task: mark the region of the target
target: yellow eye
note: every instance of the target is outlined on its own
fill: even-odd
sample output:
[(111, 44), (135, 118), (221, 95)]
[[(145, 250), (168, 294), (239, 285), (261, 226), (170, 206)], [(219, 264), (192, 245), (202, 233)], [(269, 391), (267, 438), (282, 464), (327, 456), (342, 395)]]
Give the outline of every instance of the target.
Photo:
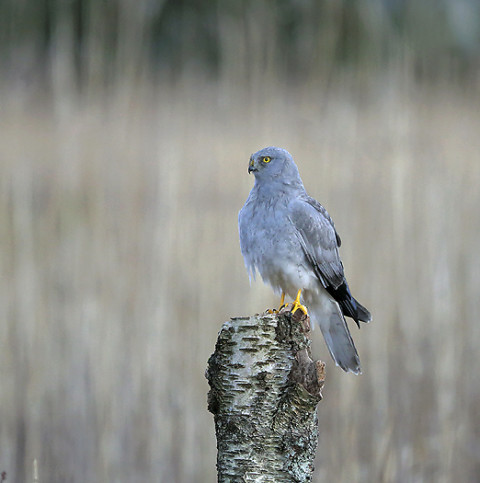
[(263, 162), (265, 163), (269, 163), (271, 160), (272, 159), (268, 156), (264, 156), (266, 157), (263, 157)]

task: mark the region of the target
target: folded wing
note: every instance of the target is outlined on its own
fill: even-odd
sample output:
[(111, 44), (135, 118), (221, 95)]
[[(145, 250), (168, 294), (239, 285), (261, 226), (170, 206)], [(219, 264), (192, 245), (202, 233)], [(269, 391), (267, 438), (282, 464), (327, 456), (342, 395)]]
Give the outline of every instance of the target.
[(313, 269), (325, 288), (332, 287), (336, 289), (344, 283), (344, 275), (343, 266), (338, 253), (338, 247), (340, 244), (340, 239), (334, 227), (332, 220), (322, 205), (312, 198), (306, 197), (293, 199), (289, 204), (289, 218), (294, 225), (297, 231), (297, 235), (307, 258), (311, 264)]
[(371, 318), (369, 311), (358, 302), (351, 294), (345, 277), (342, 263), (339, 256), (338, 248), (341, 242), (330, 216), (323, 206), (311, 197), (306, 196), (302, 198), (295, 198), (289, 204), (289, 217), (296, 229), (302, 248), (316, 275), (324, 287), (340, 306), (344, 315), (354, 318), (358, 326), (359, 321), (369, 322)]

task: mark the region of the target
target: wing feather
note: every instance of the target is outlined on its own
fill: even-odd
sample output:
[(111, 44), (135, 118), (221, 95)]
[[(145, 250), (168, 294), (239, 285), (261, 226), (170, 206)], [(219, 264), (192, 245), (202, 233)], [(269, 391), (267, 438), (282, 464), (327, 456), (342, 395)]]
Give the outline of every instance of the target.
[(336, 289), (345, 282), (343, 266), (338, 253), (338, 247), (340, 244), (340, 238), (336, 232), (334, 225), (328, 213), (323, 206), (311, 197), (293, 199), (288, 205), (289, 217), (297, 230), (297, 234), (305, 254), (325, 288), (330, 287)]

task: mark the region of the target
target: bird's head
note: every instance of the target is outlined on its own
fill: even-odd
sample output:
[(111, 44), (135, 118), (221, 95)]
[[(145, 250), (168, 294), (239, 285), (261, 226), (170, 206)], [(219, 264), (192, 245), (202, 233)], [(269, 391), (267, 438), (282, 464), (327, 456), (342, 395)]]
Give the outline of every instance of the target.
[(301, 180), (295, 163), (290, 153), (284, 149), (272, 146), (264, 148), (251, 155), (248, 170), (249, 173), (254, 173), (256, 180), (261, 181), (280, 181), (287, 184), (295, 184), (299, 182), (301, 185)]

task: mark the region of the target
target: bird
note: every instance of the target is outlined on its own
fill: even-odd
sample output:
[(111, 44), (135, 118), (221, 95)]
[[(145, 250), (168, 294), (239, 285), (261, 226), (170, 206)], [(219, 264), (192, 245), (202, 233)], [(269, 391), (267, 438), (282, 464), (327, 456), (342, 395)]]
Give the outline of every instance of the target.
[(344, 272), (344, 268), (339, 253), (341, 241), (331, 217), (325, 208), (307, 193), (292, 155), (287, 150), (271, 146), (262, 149), (251, 155), (248, 166), (248, 174), (253, 173), (255, 178), (254, 185), (238, 217), (240, 246), (250, 280), (259, 272), (265, 283), (271, 286), (276, 293), (281, 294), (281, 307), (284, 302), (286, 294), (295, 299), (291, 312), (302, 309), (320, 328), (334, 363), (346, 372), (361, 374), (360, 360), (344, 316), (352, 318), (360, 329), (360, 322), (371, 322), (371, 313), (352, 296)]

